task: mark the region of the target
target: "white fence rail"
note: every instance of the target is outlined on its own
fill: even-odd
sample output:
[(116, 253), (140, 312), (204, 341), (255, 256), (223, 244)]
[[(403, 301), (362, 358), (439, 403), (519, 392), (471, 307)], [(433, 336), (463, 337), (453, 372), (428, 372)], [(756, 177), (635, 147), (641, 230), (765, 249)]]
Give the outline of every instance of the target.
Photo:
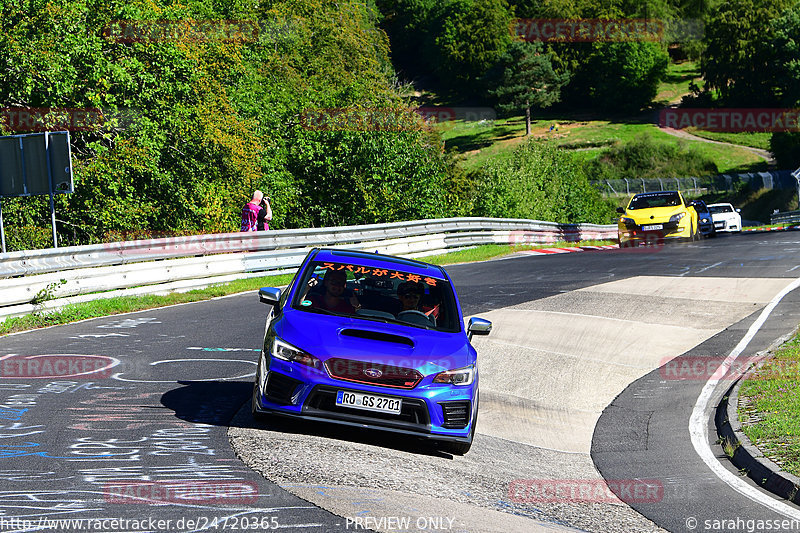
[[(56, 308), (70, 303), (131, 294), (151, 294), (193, 289), (245, 277), (294, 271), (310, 248), (328, 246), (372, 251), (408, 257), (419, 257), (482, 244), (524, 244), (595, 239), (616, 239), (616, 225), (572, 225), (516, 219), (455, 218), (371, 225), (189, 236), (17, 252), (0, 254), (0, 318), (23, 315), (41, 309)], [(34, 306), (34, 301), (48, 291), (51, 297)]]

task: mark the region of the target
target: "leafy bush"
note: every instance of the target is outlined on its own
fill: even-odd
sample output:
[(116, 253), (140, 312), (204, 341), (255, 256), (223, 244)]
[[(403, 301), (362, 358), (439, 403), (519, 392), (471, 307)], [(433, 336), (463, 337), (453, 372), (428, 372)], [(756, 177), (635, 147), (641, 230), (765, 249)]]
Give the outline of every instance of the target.
[(713, 175), (719, 173), (716, 164), (703, 156), (700, 152), (680, 141), (675, 144), (656, 143), (650, 135), (643, 134), (626, 143), (620, 143), (606, 150), (598, 157), (588, 163), (587, 171), (592, 180), (615, 179), (642, 179)]
[(540, 141), (530, 140), (516, 149), (510, 159), (492, 163), (478, 171), (473, 177), (478, 183), (478, 191), (473, 214), (479, 216), (509, 218), (520, 218), (567, 223), (591, 222), (596, 223), (609, 223), (614, 217), (614, 206), (600, 195), (599, 191), (590, 185), (582, 166), (567, 152)]

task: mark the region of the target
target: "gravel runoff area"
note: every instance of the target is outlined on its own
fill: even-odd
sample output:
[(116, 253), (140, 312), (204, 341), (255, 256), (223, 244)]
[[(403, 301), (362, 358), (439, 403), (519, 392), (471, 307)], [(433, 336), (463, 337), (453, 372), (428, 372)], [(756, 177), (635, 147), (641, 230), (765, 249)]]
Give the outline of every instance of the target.
[(588, 454), (559, 452), (478, 434), (471, 451), (464, 456), (452, 456), (438, 452), (425, 442), (326, 425), (315, 425), (276, 417), (263, 422), (253, 420), (247, 403), (233, 420), (229, 432), (232, 447), (245, 464), (272, 482), (312, 503), (343, 517), (342, 531), (347, 530), (346, 518), (373, 516), (411, 517), (410, 528), (398, 529), (372, 521), (371, 528), (378, 531), (418, 531), (434, 529), (428, 520), (443, 519), (448, 531), (499, 532), (570, 531), (619, 532), (664, 531), (621, 502), (587, 503), (555, 503), (515, 501), (527, 499), (512, 496), (509, 490), (517, 480), (564, 479), (597, 481), (601, 479)]

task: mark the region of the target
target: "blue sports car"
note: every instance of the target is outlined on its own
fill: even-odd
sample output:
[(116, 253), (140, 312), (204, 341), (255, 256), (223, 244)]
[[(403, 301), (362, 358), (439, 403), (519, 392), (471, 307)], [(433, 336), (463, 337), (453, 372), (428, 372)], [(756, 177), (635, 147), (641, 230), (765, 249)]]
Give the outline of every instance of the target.
[(472, 335), (488, 335), (492, 323), (475, 317), (465, 329), (459, 302), (444, 268), (414, 260), (349, 250), (315, 249), (308, 254), (287, 289), (263, 288), (258, 292), (262, 302), (271, 305), (255, 379), (252, 402), (252, 415), (280, 414), (311, 420), (384, 430), (437, 441), (441, 449), (457, 455), (467, 453), (473, 441), (478, 408), (478, 381), (477, 353), (470, 343)]

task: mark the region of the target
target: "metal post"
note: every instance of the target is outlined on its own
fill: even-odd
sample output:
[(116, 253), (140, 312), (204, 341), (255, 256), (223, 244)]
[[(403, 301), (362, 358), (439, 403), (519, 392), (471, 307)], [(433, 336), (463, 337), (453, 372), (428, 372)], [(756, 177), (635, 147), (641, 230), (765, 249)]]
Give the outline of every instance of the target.
[(629, 195), (630, 195), (630, 190), (629, 183), (627, 179), (628, 178), (623, 178), (625, 182), (626, 186), (626, 194)]
[(643, 188), (643, 192), (647, 192), (645, 182), (643, 178), (640, 178), (642, 182)]
[(799, 168), (790, 174), (792, 175), (790, 176), (794, 177), (797, 183), (798, 203), (798, 209), (800, 209), (800, 168)]
[(51, 215), (51, 219), (52, 229), (54, 248), (58, 248), (57, 234), (56, 229), (56, 223), (54, 201), (52, 172), (50, 154), (49, 132), (45, 132), (45, 155), (47, 159), (47, 169), (49, 188), (49, 196)]
[(2, 253), (6, 253), (6, 245), (4, 228), (2, 214), (2, 200), (0, 197), (0, 239), (2, 246)]

